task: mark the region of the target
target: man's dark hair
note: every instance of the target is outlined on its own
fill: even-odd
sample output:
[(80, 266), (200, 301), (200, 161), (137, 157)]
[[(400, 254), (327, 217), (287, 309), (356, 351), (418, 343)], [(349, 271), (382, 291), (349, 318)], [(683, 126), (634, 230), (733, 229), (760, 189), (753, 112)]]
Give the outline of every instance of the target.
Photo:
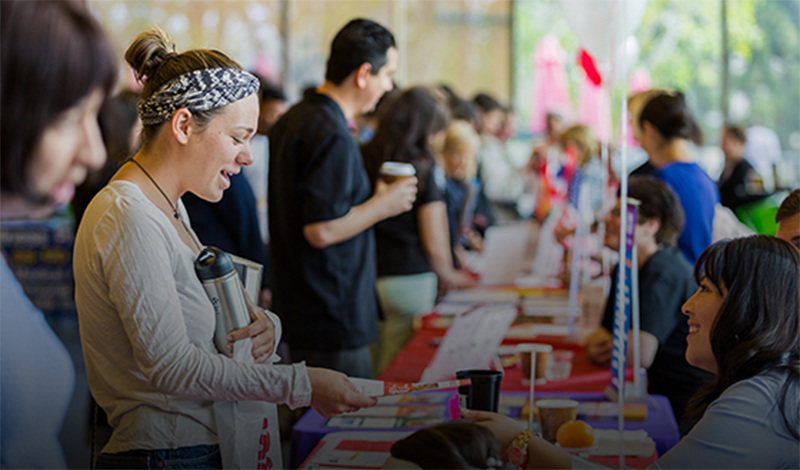
[(776, 222), (779, 223), (784, 219), (800, 213), (800, 188), (794, 190), (784, 199), (780, 205), (775, 217)]
[(371, 74), (376, 75), (388, 61), (387, 52), (392, 47), (396, 47), (393, 35), (383, 26), (373, 21), (365, 19), (356, 19), (351, 21), (338, 32), (332, 43), (330, 55), (327, 63), (326, 80), (336, 85), (340, 85), (347, 77), (365, 63), (371, 64)]
[(638, 223), (641, 224), (653, 219), (658, 220), (661, 225), (655, 235), (656, 242), (668, 246), (675, 246), (684, 226), (685, 221), (684, 212), (677, 195), (667, 184), (651, 176), (634, 176), (629, 179), (628, 197), (640, 200)]
[(283, 90), (275, 86), (264, 80), (261, 80), (261, 86), (259, 94), (259, 99), (261, 104), (262, 104), (268, 101), (277, 101), (286, 102), (287, 98)]

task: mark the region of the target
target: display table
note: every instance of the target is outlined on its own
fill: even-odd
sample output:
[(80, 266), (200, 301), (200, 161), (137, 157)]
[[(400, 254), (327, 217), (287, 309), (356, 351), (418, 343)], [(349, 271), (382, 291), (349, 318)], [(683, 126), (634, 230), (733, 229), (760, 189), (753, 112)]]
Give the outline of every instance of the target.
[[(555, 349), (568, 349), (574, 352), (572, 371), (568, 379), (535, 385), (537, 390), (554, 391), (602, 392), (609, 383), (610, 375), (609, 369), (596, 366), (589, 361), (580, 343), (563, 337), (551, 336), (539, 336), (532, 338), (506, 338), (502, 345), (510, 345), (533, 342), (552, 344)], [(428, 318), (421, 328), (381, 375), (380, 380), (399, 382), (418, 382), (436, 352), (439, 342), (447, 329), (430, 326), (432, 322)], [(517, 365), (505, 369), (501, 389), (509, 391), (524, 391), (528, 389), (528, 383), (523, 383), (521, 368)], [(627, 380), (633, 380), (633, 372), (631, 368), (627, 372)]]
[[(311, 409), (294, 426), (291, 438), (291, 446), (292, 450), (289, 462), (292, 468), (302, 468), (301, 463), (305, 461), (327, 434), (343, 431), (356, 432), (380, 436), (384, 433), (413, 432), (420, 428), (366, 429), (339, 428), (326, 426), (327, 420)], [(629, 421), (625, 423), (625, 430), (645, 430), (656, 444), (656, 454), (662, 455), (679, 441), (680, 435), (668, 399), (662, 396), (651, 396), (655, 405), (649, 408), (647, 418), (643, 421)], [(580, 401), (601, 401), (605, 399), (603, 393), (553, 392), (543, 392), (536, 395), (537, 399), (546, 397), (574, 399)], [(642, 468), (653, 462), (656, 455), (646, 458), (626, 458), (626, 466)], [(617, 429), (617, 419), (599, 421), (587, 420), (595, 429)], [(501, 398), (501, 410), (512, 417), (519, 417), (521, 410), (520, 406), (502, 407), (503, 398)], [(502, 396), (510, 401), (519, 401), (519, 397), (528, 395), (523, 392), (504, 392)], [(604, 463), (610, 462), (608, 457), (598, 457), (592, 459)], [(443, 420), (449, 419), (449, 414), (443, 414)]]

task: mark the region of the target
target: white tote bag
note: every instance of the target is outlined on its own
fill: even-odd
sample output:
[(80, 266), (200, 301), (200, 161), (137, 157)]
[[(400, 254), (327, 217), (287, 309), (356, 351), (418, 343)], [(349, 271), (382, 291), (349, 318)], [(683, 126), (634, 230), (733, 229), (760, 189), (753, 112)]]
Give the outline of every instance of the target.
[[(229, 401), (213, 403), (219, 444), (224, 469), (251, 469), (266, 470), (283, 468), (277, 409), (275, 404), (262, 401)], [(250, 339), (243, 339), (234, 344), (234, 361), (252, 361)], [(268, 363), (263, 367), (271, 367)]]

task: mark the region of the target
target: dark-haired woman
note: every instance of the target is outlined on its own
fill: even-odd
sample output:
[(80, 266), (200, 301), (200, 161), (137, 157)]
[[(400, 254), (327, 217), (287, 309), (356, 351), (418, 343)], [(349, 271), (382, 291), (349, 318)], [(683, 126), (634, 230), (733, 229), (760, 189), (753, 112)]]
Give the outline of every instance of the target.
[(375, 376), (381, 372), (412, 336), (414, 315), (432, 310), (437, 292), (437, 281), (442, 288), (473, 286), (476, 280), (467, 273), (453, 268), (443, 191), (445, 175), (437, 165), (435, 153), (442, 146), (449, 119), (449, 114), (444, 97), (440, 92), (424, 87), (414, 87), (404, 92), (392, 102), (380, 122), (372, 140), (361, 149), (367, 173), (373, 186), (378, 182), (380, 166), (387, 161), (403, 162), (414, 165), (419, 183), (418, 196), (410, 211), (378, 223), (375, 227), (377, 255), (377, 293), (384, 320), (379, 326), (379, 338), (372, 348)]
[[(700, 386), (711, 379), (710, 374), (689, 364), (684, 357), (689, 329), (681, 310), (683, 304), (697, 288), (692, 276), (692, 267), (676, 247), (676, 241), (683, 228), (683, 212), (676, 195), (666, 184), (650, 176), (630, 177), (628, 196), (640, 201), (635, 237), (639, 274), (638, 282), (641, 325), (640, 337), (641, 353), (641, 366), (647, 370), (648, 393), (667, 396), (682, 434), (688, 432), (691, 423), (681, 423), (687, 401), (696, 393)], [(611, 286), (600, 329), (588, 337), (585, 346), (588, 359), (607, 368), (611, 361), (612, 337), (616, 295), (616, 276), (612, 276)], [(612, 249), (619, 249), (620, 201), (606, 218), (605, 246)]]
[[(702, 253), (695, 266), (694, 275), (699, 288), (683, 306), (690, 330), (687, 340), (686, 358), (689, 363), (717, 375), (715, 380), (700, 390), (689, 405), (688, 415), (700, 419), (690, 433), (653, 464), (650, 468), (701, 469), (724, 468), (800, 469), (800, 308), (800, 252), (787, 242), (770, 236), (758, 235), (750, 237), (718, 242)], [(575, 457), (537, 437), (528, 435), (514, 420), (493, 413), (468, 412), (468, 417), (494, 430), (502, 449), (513, 441), (525, 449), (525, 458), (515, 464), (525, 468), (593, 468), (598, 465)]]
[[(100, 26), (81, 3), (76, 1), (42, 2), (3, 1), (0, 5), (1, 112), (0, 117), (0, 219), (5, 220), (51, 215), (55, 207), (67, 203), (88, 172), (103, 166), (106, 156), (97, 122), (98, 111), (117, 78), (117, 62), (110, 44)], [(3, 257), (0, 263), (0, 383), (0, 468), (67, 468), (58, 437), (73, 391), (75, 376), (70, 356), (46, 322), (40, 310), (31, 303)]]
[(712, 231), (716, 205), (719, 201), (719, 194), (715, 183), (701, 167), (692, 162), (691, 149), (691, 142), (701, 143), (702, 136), (686, 104), (683, 94), (676, 92), (658, 94), (649, 100), (639, 115), (639, 142), (648, 155), (649, 161), (656, 169), (654, 176), (668, 184), (678, 196), (685, 215), (685, 226), (678, 239), (678, 247), (690, 263), (694, 263), (701, 252), (712, 243)]
[(98, 404), (105, 410), (114, 432), (98, 459), (97, 468), (218, 468), (222, 466), (213, 401), (258, 400), (295, 407), (312, 405), (324, 416), (372, 405), (375, 401), (359, 394), (342, 373), (298, 365), (272, 365), (270, 359), (280, 338), (280, 319), (250, 303), (251, 326), (230, 332), (228, 341), (252, 337), (253, 362), (232, 361), (214, 349), (215, 310), (194, 271), (194, 260), (202, 247), (189, 222), (180, 198), (186, 191), (210, 201), (218, 201), (230, 184), (230, 176), (252, 162), (249, 141), (257, 129), (259, 81), (222, 52), (200, 49), (176, 53), (170, 40), (156, 29), (139, 35), (126, 52), (125, 58), (144, 81), (139, 109), (143, 125), (143, 146), (89, 204), (76, 237), (74, 260), (77, 305), (89, 386)]

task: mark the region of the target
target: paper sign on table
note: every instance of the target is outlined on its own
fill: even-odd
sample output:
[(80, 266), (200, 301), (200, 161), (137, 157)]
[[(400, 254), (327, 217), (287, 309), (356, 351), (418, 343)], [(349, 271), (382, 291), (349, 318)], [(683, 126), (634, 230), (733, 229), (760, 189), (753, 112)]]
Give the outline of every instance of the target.
[(429, 383), (411, 383), (389, 382), (351, 377), (349, 379), (359, 392), (364, 395), (370, 397), (378, 397), (388, 395), (397, 395), (424, 391), (448, 389), (471, 384), (470, 379), (453, 380)]
[(422, 375), (422, 382), (445, 380), (453, 378), (457, 370), (478, 369), (487, 369), (497, 355), (497, 350), (510, 326), (517, 314), (517, 308), (513, 305), (496, 305), (481, 307), (467, 314), (455, 317), (447, 331), (434, 357)]
[(522, 270), (530, 234), (530, 229), (528, 225), (513, 225), (509, 226), (493, 226), (486, 231), (484, 244), (484, 248), (481, 254), (482, 269), (480, 271), (480, 284), (485, 285), (513, 284), (515, 280)]

